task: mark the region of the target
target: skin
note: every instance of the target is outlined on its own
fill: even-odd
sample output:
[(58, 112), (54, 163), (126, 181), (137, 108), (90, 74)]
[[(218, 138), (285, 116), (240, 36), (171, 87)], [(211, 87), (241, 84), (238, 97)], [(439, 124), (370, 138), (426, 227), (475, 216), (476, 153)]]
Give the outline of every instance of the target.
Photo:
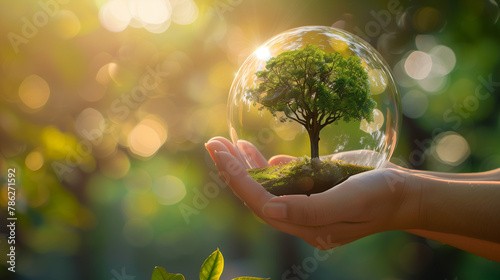
[[(500, 184), (500, 169), (488, 172), (469, 174), (453, 174), (410, 170), (391, 164), (386, 168), (366, 172), (353, 176), (330, 190), (309, 196), (299, 195), (275, 196), (269, 193), (259, 184), (249, 176), (232, 143), (223, 137), (214, 137), (205, 146), (215, 162), (220, 174), (238, 197), (259, 217), (274, 228), (301, 238), (314, 247), (325, 250), (346, 244), (375, 233), (394, 230), (401, 230), (453, 246), (488, 259), (500, 262)], [(268, 161), (250, 143), (245, 143), (243, 151), (262, 167), (292, 160), (293, 157), (282, 155), (273, 157)]]

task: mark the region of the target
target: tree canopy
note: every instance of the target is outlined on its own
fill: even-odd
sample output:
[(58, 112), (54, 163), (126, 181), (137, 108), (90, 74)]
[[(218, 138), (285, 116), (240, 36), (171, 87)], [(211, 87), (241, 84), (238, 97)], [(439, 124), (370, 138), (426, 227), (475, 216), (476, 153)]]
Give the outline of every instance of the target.
[(284, 52), (275, 57), (271, 58), (267, 61), (265, 70), (256, 72), (258, 84), (247, 92), (247, 98), (253, 101), (254, 105), (260, 104), (259, 110), (267, 110), (282, 122), (291, 121), (297, 122), (304, 126), (308, 132), (311, 143), (311, 157), (315, 158), (319, 157), (319, 132), (326, 126), (339, 120), (347, 122), (354, 120), (359, 121), (363, 119), (373, 121), (373, 113), (376, 103), (371, 97), (368, 75), (358, 56), (354, 55), (345, 58), (339, 53), (326, 53), (316, 45), (308, 45), (303, 48)]

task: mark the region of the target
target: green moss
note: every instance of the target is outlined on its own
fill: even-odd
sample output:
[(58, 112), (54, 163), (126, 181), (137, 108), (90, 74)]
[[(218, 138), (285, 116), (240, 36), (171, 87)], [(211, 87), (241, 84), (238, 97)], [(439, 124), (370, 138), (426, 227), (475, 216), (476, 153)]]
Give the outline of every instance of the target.
[(266, 190), (275, 195), (300, 194), (304, 194), (308, 195), (325, 191), (344, 181), (351, 176), (366, 171), (373, 170), (373, 167), (356, 165), (337, 160), (327, 160), (323, 161), (308, 158), (300, 160), (292, 161), (286, 164), (282, 164), (261, 168), (251, 169), (247, 170), (251, 177), (261, 184)]

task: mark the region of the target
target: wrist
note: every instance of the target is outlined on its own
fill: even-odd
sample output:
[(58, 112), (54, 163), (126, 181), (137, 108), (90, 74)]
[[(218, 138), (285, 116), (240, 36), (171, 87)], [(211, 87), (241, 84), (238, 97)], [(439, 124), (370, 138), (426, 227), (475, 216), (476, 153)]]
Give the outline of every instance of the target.
[(394, 218), (394, 227), (398, 230), (416, 229), (422, 227), (422, 213), (421, 215), (422, 207), (423, 186), (421, 178), (405, 170), (400, 169), (396, 171), (399, 179), (392, 190), (399, 193), (397, 195), (398, 199), (397, 200), (398, 206)]

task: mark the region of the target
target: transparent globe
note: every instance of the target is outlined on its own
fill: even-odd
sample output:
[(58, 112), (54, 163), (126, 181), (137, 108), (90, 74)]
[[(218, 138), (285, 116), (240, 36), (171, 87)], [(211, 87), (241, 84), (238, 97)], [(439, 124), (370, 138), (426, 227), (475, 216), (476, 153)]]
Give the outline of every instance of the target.
[(230, 135), (241, 160), (248, 169), (261, 167), (255, 156), (248, 152), (248, 142), (254, 145), (266, 159), (281, 154), (297, 157), (306, 157), (311, 155), (311, 144), (308, 131), (301, 123), (288, 119), (285, 113), (276, 111), (274, 115), (268, 110), (259, 110), (262, 106), (256, 105), (249, 92), (258, 87), (262, 80), (257, 77), (256, 73), (266, 69), (266, 61), (286, 51), (301, 49), (310, 44), (317, 46), (326, 53), (340, 53), (343, 57), (358, 56), (361, 60), (361, 64), (368, 75), (369, 87), (369, 94), (376, 104), (369, 122), (366, 118), (345, 120), (340, 119), (322, 128), (319, 137), (319, 155), (321, 159), (336, 159), (353, 164), (381, 168), (387, 164), (396, 146), (401, 120), (401, 112), (400, 97), (389, 67), (379, 53), (369, 44), (357, 36), (336, 28), (321, 26), (305, 26), (286, 31), (267, 41), (249, 56), (238, 71), (232, 85), (228, 101), (228, 115)]

